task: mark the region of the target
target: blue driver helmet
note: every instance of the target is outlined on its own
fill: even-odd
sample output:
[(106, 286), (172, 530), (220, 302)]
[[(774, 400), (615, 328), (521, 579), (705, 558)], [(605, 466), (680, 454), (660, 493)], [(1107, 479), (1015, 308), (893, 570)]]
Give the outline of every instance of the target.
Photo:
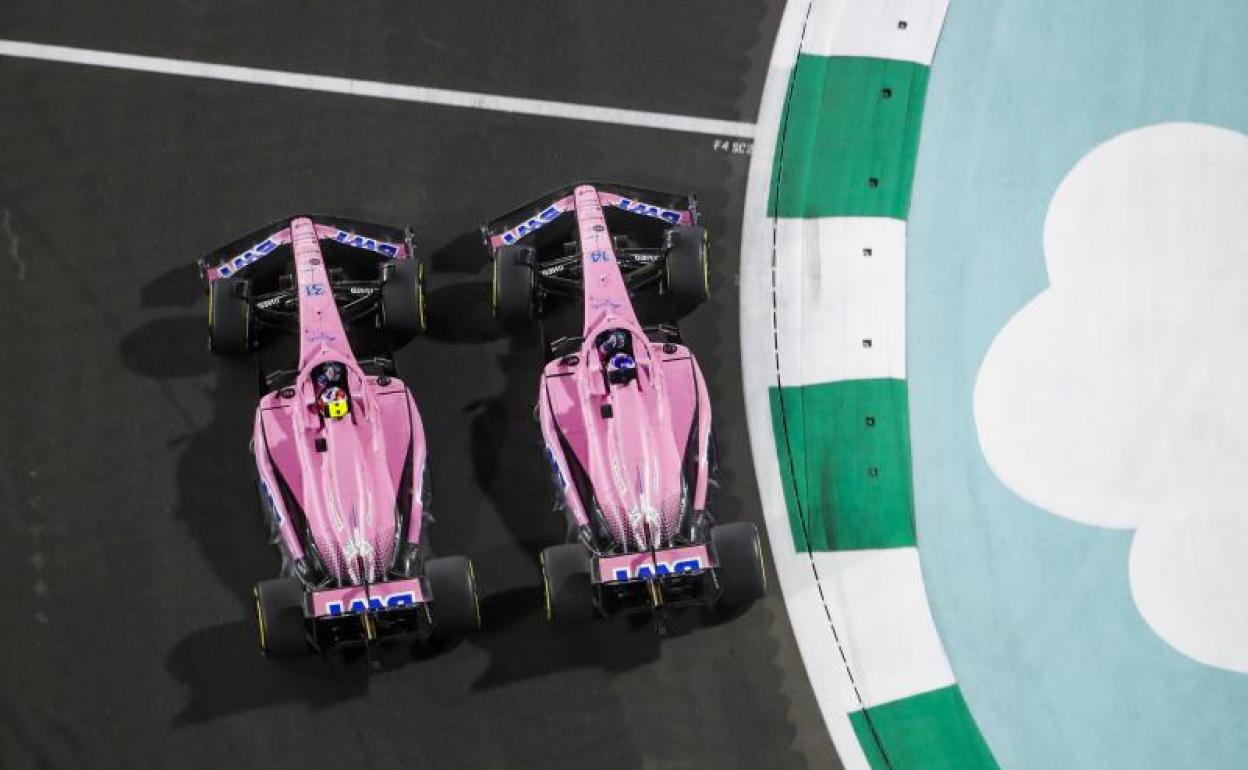
[(330, 385), (338, 385), (343, 382), (344, 368), (341, 363), (333, 362), (328, 362), (321, 365), (314, 375), (314, 381), (318, 387), (323, 388)]
[(608, 381), (613, 384), (625, 384), (636, 377), (636, 362), (633, 357), (625, 353), (617, 353), (610, 358), (607, 368)]

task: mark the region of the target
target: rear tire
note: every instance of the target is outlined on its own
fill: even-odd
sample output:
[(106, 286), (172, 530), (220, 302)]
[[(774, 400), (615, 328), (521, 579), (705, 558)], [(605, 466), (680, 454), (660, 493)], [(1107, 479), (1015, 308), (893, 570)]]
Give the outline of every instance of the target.
[(255, 606), (260, 648), (266, 657), (288, 657), (309, 652), (311, 648), (308, 639), (303, 608), (304, 591), (300, 582), (292, 578), (279, 578), (259, 582), (254, 588)]
[(557, 623), (572, 623), (583, 622), (594, 618), (597, 612), (593, 599), (593, 591), (590, 573), (590, 557), (585, 547), (579, 544), (565, 544), (546, 548), (541, 552), (540, 559), (543, 584), (543, 593), (547, 620)]
[(494, 317), (507, 327), (516, 327), (532, 321), (534, 317), (535, 293), (534, 271), (531, 262), (533, 253), (531, 249), (512, 245), (499, 247), (494, 256), (492, 301)]
[(667, 232), (665, 247), (665, 289), (679, 311), (686, 312), (696, 308), (709, 298), (709, 241), (706, 229), (700, 226), (674, 226)]
[(766, 594), (766, 580), (760, 539), (756, 526), (750, 522), (733, 522), (712, 527), (710, 534), (712, 547), (717, 559), (716, 575), (720, 588), (718, 607), (729, 611), (745, 607)]
[(404, 339), (427, 332), (426, 281), (426, 269), (423, 261), (413, 256), (396, 262), (381, 286), (382, 328), (392, 336)]
[(227, 279), (220, 279), (209, 284), (208, 342), (210, 351), (219, 355), (244, 355), (251, 349), (251, 305), (247, 297), (249, 286), (245, 281), (240, 283)]
[(432, 594), (433, 605), (432, 610), (435, 634), (443, 637), (463, 635), (479, 629), (481, 625), (479, 598), (472, 562), (464, 556), (449, 556), (429, 560), (426, 564), (425, 574)]

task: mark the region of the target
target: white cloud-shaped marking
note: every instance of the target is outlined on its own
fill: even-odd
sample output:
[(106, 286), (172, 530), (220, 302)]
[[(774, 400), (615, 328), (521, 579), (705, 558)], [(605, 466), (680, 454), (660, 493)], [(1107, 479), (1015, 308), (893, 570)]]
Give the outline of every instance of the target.
[(1135, 604), (1152, 629), (1181, 653), (1209, 665), (1248, 673), (1248, 135), (1201, 124), (1167, 123), (1122, 133), (1086, 154), (1062, 181), (1050, 204), (1044, 228), (1044, 246), (1050, 286), (1010, 319), (993, 341), (982, 364), (974, 390), (974, 412), (981, 448), (993, 472), (1022, 498), (1053, 513), (1092, 526), (1135, 529), (1128, 565)]

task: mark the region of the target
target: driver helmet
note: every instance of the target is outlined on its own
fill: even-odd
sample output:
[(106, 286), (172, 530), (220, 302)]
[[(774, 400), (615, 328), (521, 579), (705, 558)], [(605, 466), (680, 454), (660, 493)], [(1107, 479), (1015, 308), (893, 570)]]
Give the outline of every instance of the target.
[(314, 379), (318, 387), (324, 388), (330, 385), (337, 385), (342, 382), (344, 373), (344, 368), (342, 364), (335, 362), (327, 362), (319, 367)]
[(629, 345), (630, 337), (628, 332), (623, 329), (613, 329), (600, 334), (597, 341), (598, 349), (603, 358), (609, 360), (615, 355), (626, 351)]
[(636, 369), (636, 363), (632, 356), (625, 353), (617, 353), (608, 361), (608, 369), (611, 371), (627, 371)]
[(347, 392), (342, 388), (335, 385), (331, 385), (323, 389), (318, 399), (318, 406), (323, 416), (332, 419), (341, 419), (349, 413), (349, 398)]
[(614, 354), (609, 360), (607, 367), (607, 379), (613, 384), (626, 384), (636, 377), (636, 362), (633, 357), (624, 352)]

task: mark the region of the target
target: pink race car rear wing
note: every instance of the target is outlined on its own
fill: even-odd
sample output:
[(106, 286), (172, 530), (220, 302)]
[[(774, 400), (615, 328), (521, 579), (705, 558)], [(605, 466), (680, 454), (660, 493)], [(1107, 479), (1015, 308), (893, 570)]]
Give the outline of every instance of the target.
[[(280, 252), (292, 242), (289, 217), (255, 230), (220, 248), (198, 261), (205, 287), (216, 280), (234, 276), (247, 268)], [(371, 223), (326, 216), (311, 216), (319, 240), (374, 253), (385, 259), (408, 259), (412, 252), (411, 234), (401, 230)]]
[[(696, 199), (690, 194), (675, 194), (607, 183), (591, 182), (603, 206), (613, 213), (619, 212), (631, 216), (660, 220), (670, 225), (694, 225), (698, 218)], [(543, 228), (575, 210), (574, 186), (568, 186), (551, 192), (528, 204), (486, 223), (481, 230), (489, 248), (494, 249), (532, 239)], [(574, 225), (569, 216), (569, 228)]]
[(715, 566), (705, 544), (691, 546), (630, 553), (620, 555), (599, 557), (595, 560), (596, 568), (593, 578), (594, 582), (605, 583), (652, 579), (671, 575), (694, 574)]
[(414, 578), (388, 582), (358, 585), (314, 591), (310, 593), (310, 612), (314, 617), (333, 616), (352, 614), (365, 611), (380, 611), (410, 607), (426, 601), (424, 587), (419, 579)]

